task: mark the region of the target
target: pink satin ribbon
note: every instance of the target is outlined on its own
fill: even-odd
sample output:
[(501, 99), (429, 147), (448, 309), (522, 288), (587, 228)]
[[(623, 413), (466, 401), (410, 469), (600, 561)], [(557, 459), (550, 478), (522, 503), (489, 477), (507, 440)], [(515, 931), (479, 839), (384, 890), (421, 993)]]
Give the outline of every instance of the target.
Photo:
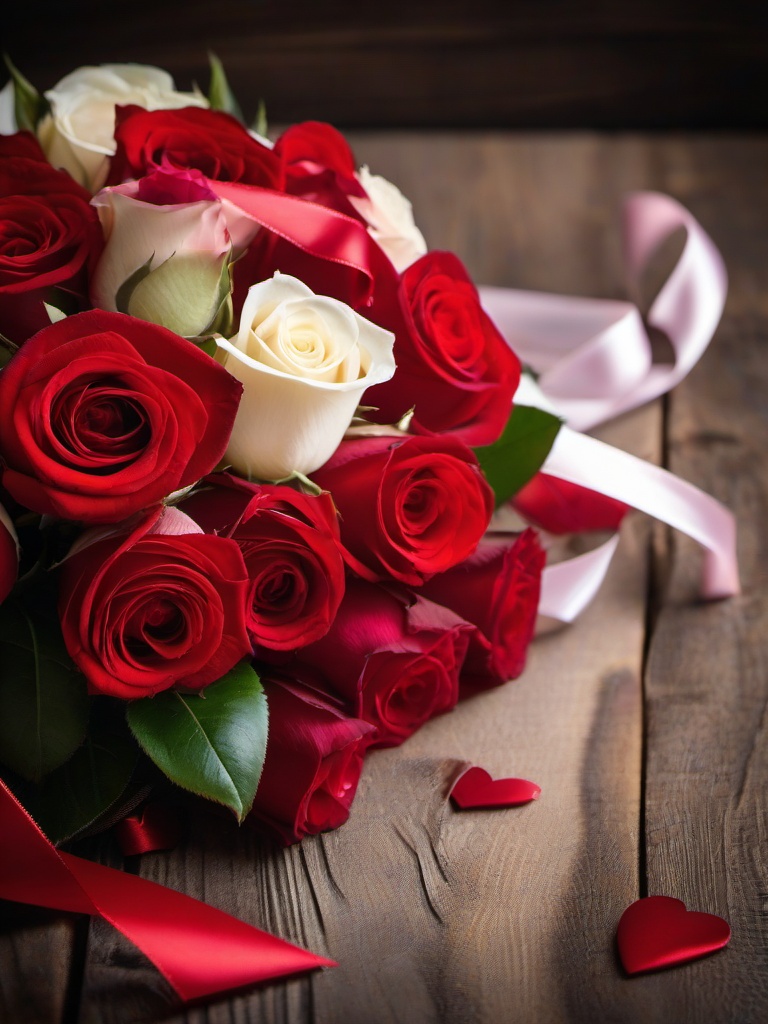
[(248, 925), (216, 909), (164, 886), (56, 850), (0, 779), (0, 898), (105, 918), (138, 947), (155, 964), (183, 1000), (187, 1001), (309, 970), (337, 964)]
[(638, 307), (630, 302), (581, 298), (486, 286), (479, 288), (483, 305), (521, 360), (537, 373), (539, 388), (559, 415), (575, 430), (584, 431), (669, 391), (685, 377), (707, 348), (721, 317), (727, 293), (727, 276), (720, 252), (689, 211), (671, 197), (655, 192), (632, 193), (625, 202), (623, 213), (625, 270), (631, 294), (638, 294), (642, 278), (657, 249), (676, 232), (684, 229), (686, 237), (681, 255), (648, 311), (647, 324), (667, 335), (675, 357), (673, 364), (653, 365), (651, 342)]
[[(720, 253), (691, 213), (669, 196), (652, 192), (630, 194), (624, 205), (624, 258), (630, 288), (635, 294), (654, 254), (676, 231), (685, 230), (685, 242), (681, 254), (647, 313), (647, 325), (666, 334), (675, 357), (672, 364), (653, 365), (651, 340), (639, 310), (633, 303), (563, 296), (491, 287), (480, 288), (483, 304), (522, 361), (538, 373), (536, 383), (524, 376), (516, 401), (545, 408), (566, 421), (542, 470), (550, 475), (588, 488), (645, 512), (694, 538), (706, 549), (701, 592), (707, 598), (731, 597), (739, 592), (734, 515), (713, 498), (662, 469), (580, 433), (664, 394), (681, 381), (701, 357), (717, 328), (725, 303), (728, 279)], [(571, 622), (595, 596), (617, 546), (613, 539), (583, 556), (545, 569), (539, 613), (562, 622)]]

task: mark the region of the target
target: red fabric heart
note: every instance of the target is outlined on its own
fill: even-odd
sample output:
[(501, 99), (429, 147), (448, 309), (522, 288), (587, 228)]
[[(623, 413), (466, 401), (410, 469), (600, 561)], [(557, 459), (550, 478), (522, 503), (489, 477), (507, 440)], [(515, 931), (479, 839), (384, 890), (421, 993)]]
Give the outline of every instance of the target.
[(527, 780), (515, 778), (505, 778), (494, 780), (486, 770), (474, 765), (459, 777), (450, 794), (452, 800), (460, 809), (477, 808), (485, 809), (514, 806), (537, 799), (541, 791), (539, 786)]
[(656, 895), (637, 900), (624, 911), (617, 928), (617, 939), (620, 958), (625, 970), (630, 974), (661, 969), (701, 958), (726, 946), (730, 939), (731, 933), (728, 923), (718, 916), (701, 912), (688, 911), (682, 901), (671, 897)]

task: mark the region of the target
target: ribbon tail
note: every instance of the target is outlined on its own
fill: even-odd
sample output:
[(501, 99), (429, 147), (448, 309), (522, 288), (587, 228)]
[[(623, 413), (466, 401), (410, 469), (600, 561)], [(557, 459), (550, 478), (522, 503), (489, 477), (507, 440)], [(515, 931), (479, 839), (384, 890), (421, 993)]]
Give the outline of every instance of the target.
[(561, 623), (572, 623), (590, 603), (601, 586), (619, 542), (619, 536), (617, 532), (598, 547), (588, 552), (545, 567), (542, 576), (541, 594), (538, 609), (539, 616)]
[(186, 895), (147, 880), (56, 850), (4, 783), (0, 779), (0, 898), (103, 917), (138, 947), (154, 963), (184, 1001), (193, 1000), (335, 963), (262, 931)]
[(665, 470), (589, 436), (562, 426), (550, 453), (542, 468), (544, 472), (606, 495), (662, 521), (691, 537), (705, 548), (702, 588), (704, 596), (711, 599), (733, 596), (740, 592), (736, 545), (736, 528), (734, 515), (714, 498)]

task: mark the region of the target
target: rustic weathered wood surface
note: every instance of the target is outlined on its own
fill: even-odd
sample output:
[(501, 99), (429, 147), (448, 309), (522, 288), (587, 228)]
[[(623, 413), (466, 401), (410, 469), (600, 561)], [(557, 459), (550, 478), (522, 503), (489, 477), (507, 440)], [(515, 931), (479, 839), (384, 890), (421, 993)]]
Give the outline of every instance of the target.
[[(155, 969), (108, 925), (5, 904), (0, 906), (0, 1020), (5, 1024), (225, 1024), (532, 1024), (563, 1022), (755, 1023), (768, 1019), (768, 717), (768, 139), (735, 135), (441, 134), (426, 136), (361, 133), (350, 136), (359, 161), (396, 182), (411, 199), (430, 246), (458, 252), (477, 281), (591, 296), (623, 297), (618, 216), (621, 197), (634, 188), (662, 189), (685, 203), (721, 247), (731, 277), (726, 311), (711, 347), (687, 380), (668, 399), (621, 418), (599, 432), (610, 442), (661, 463), (725, 501), (738, 516), (743, 597), (707, 605), (697, 599), (700, 550), (636, 513), (624, 524), (618, 555), (596, 600), (572, 627), (537, 639), (520, 680), (472, 700), (428, 726), (398, 749), (370, 754), (350, 820), (342, 829), (282, 851), (214, 816), (201, 816), (180, 848), (122, 862), (109, 836), (91, 842), (87, 854), (168, 884), (340, 962), (339, 967), (183, 1011)], [(702, 961), (644, 977), (625, 977), (616, 957), (615, 927), (622, 912), (635, 897), (661, 892), (728, 919), (734, 934), (728, 949)], [(445, 800), (446, 787), (461, 760), (535, 780), (543, 789), (538, 802), (512, 811), (456, 813)]]

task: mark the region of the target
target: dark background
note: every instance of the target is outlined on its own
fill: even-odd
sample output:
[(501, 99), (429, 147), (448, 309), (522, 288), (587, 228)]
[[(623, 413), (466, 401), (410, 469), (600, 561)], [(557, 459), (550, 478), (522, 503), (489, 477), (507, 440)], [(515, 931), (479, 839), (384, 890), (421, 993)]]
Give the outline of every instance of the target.
[(448, 127), (646, 129), (703, 128), (763, 129), (768, 122), (768, 5), (762, 3), (683, 4), (674, 0), (588, 0), (581, 4), (551, 0), (493, 3), (488, 0), (389, 0), (346, 2), (339, 0), (133, 0), (129, 3), (76, 0), (72, 3), (8, 1), (17, 24), (9, 28), (7, 10), (1, 48), (41, 90), (81, 64), (128, 61), (157, 64), (172, 72), (179, 88), (208, 84), (208, 50), (222, 59), (234, 90), (249, 119), (263, 98), (270, 122), (283, 123), (312, 118), (332, 121), (341, 128)]

